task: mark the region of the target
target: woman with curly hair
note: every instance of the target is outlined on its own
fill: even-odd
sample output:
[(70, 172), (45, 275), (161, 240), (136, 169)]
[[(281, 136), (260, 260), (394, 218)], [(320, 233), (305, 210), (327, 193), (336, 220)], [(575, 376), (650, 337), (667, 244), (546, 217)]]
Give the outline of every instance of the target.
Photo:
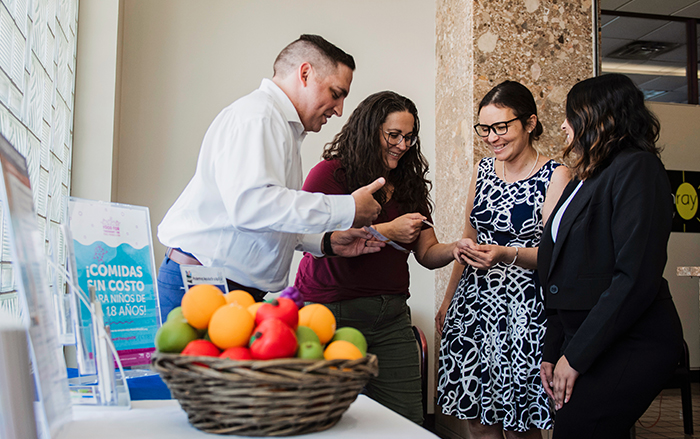
[(409, 278), (408, 257), (411, 252), (420, 264), (430, 269), (442, 267), (454, 260), (460, 251), (459, 242), (440, 245), (433, 230), (424, 220), (430, 221), (431, 203), (429, 193), (432, 184), (427, 178), (428, 164), (421, 152), (419, 133), (420, 124), (416, 107), (411, 100), (388, 90), (368, 96), (354, 111), (341, 131), (325, 148), (322, 161), (311, 170), (303, 186), (306, 191), (330, 194), (347, 194), (383, 176), (387, 183), (374, 195), (383, 208), (373, 227), (404, 250), (387, 245), (380, 252), (352, 258), (315, 258), (310, 254), (305, 254), (299, 266), (295, 284), (307, 301), (325, 304), (335, 315), (338, 327), (349, 326), (359, 329), (367, 339), (369, 352), (377, 355), (379, 362), (379, 376), (370, 380), (365, 390), (368, 396), (417, 423), (422, 424), (421, 390), (418, 349), (412, 330), (410, 311), (407, 302), (409, 295)]
[(682, 329), (667, 283), (663, 277), (672, 219), (671, 188), (657, 146), (659, 122), (645, 105), (643, 94), (627, 76), (610, 74), (578, 82), (568, 93), (565, 119), (562, 126), (569, 143), (564, 155), (575, 154), (574, 178), (566, 188), (546, 225), (538, 256), (538, 269), (546, 300), (547, 325), (541, 375), (547, 393), (553, 398), (557, 412), (553, 438), (628, 438), (630, 429), (667, 382), (677, 365), (682, 347)]

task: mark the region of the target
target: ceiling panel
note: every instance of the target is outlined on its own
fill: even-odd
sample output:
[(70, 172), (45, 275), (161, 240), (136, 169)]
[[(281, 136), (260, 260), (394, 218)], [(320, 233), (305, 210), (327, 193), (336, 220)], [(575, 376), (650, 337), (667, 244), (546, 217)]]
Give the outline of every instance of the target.
[(685, 44), (686, 40), (685, 33), (685, 28), (686, 26), (684, 22), (668, 22), (668, 23), (643, 36), (642, 39), (653, 41), (676, 43), (681, 44)]
[(700, 18), (700, 1), (696, 1), (695, 3), (689, 6), (678, 11), (672, 15), (677, 15), (685, 17)]
[(649, 81), (642, 84), (642, 88), (653, 90), (664, 90), (671, 91), (685, 87), (687, 87), (687, 81), (685, 77), (677, 77), (665, 76), (663, 77), (657, 77)]
[(617, 8), (622, 6), (627, 3), (631, 0), (601, 0), (600, 3), (600, 7), (601, 9), (612, 10), (617, 9)]
[(601, 53), (604, 58), (608, 56), (611, 52), (635, 40), (627, 39), (607, 38), (603, 38), (601, 42)]
[(647, 100), (656, 102), (679, 103), (687, 103), (687, 93), (675, 91), (672, 92), (668, 92), (652, 98), (648, 98)]
[(615, 16), (607, 15), (602, 15), (601, 13), (600, 22), (600, 26), (604, 26), (605, 25), (609, 22), (617, 18)]
[(652, 80), (657, 76), (653, 75), (631, 74), (626, 74), (635, 84), (639, 86), (644, 83), (648, 82)]
[(694, 0), (633, 0), (615, 9), (622, 11), (664, 15), (671, 15), (698, 2)]
[(667, 53), (660, 55), (654, 57), (653, 60), (658, 61), (670, 62), (677, 65), (681, 65), (685, 66), (687, 62), (687, 45), (682, 45), (676, 49)]
[(602, 34), (603, 38), (613, 38), (638, 39), (651, 32), (668, 23), (668, 21), (635, 18), (629, 17), (619, 17), (616, 19), (611, 21), (602, 27)]

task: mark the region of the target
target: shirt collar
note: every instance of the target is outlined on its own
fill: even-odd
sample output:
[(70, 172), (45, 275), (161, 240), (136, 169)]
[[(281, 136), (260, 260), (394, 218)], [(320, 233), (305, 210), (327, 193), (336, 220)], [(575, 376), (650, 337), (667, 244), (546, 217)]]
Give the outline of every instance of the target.
[(304, 128), (299, 116), (292, 102), (281, 88), (271, 80), (267, 78), (263, 78), (259, 89), (265, 92), (273, 97), (273, 99), (288, 121), (291, 127), (294, 129), (298, 136), (304, 135)]

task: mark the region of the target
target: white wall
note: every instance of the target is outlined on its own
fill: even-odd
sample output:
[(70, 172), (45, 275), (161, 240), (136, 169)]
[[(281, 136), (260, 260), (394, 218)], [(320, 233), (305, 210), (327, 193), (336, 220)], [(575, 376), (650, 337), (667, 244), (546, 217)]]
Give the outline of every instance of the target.
[[(699, 283), (698, 278), (678, 277), (675, 270), (679, 266), (700, 266), (700, 234), (673, 232), (670, 237), (668, 249), (668, 261), (664, 275), (669, 282), (672, 295), (683, 324), (684, 337), (689, 347), (691, 368), (696, 369), (700, 368), (700, 336)], [(700, 124), (700, 106), (675, 104), (649, 103), (649, 107), (657, 116), (661, 123), (661, 133), (659, 143), (664, 149), (661, 156), (667, 170), (700, 171)]]
[[(92, 41), (107, 40), (101, 44), (107, 58), (118, 57), (110, 43), (121, 37), (121, 61), (117, 73), (101, 76), (88, 70), (83, 78), (99, 82), (102, 91), (111, 86), (117, 93), (116, 103), (99, 95), (75, 121), (76, 132), (111, 106), (121, 109), (113, 118), (118, 129), (115, 138), (114, 182), (110, 182), (107, 170), (74, 183), (74, 194), (110, 194), (93, 190), (103, 184), (112, 184), (112, 201), (150, 207), (157, 263), (165, 249), (155, 239), (157, 225), (193, 174), (201, 141), (208, 126), (219, 111), (233, 101), (258, 87), (262, 78), (272, 76), (272, 63), (280, 50), (303, 33), (320, 34), (354, 56), (357, 66), (343, 117), (331, 119), (319, 134), (309, 134), (303, 145), (303, 164), (306, 172), (319, 161), (322, 148), (340, 129), (358, 103), (372, 92), (389, 89), (409, 97), (417, 104), (422, 127), (421, 134), (423, 149), (430, 163), (434, 163), (435, 109), (435, 0), (357, 0), (353, 1), (275, 0), (236, 1), (228, 0), (120, 0), (123, 9), (122, 36), (105, 15), (118, 15), (114, 0), (81, 0), (79, 37)], [(411, 304), (415, 321), (425, 332), (433, 353), (434, 274), (411, 262)], [(82, 24), (84, 10), (101, 12), (102, 26)], [(104, 146), (84, 139), (83, 151)], [(103, 63), (89, 64), (85, 68), (98, 69)], [(297, 257), (290, 280), (291, 284), (296, 269)], [(78, 59), (80, 73), (81, 52), (79, 46)], [(82, 92), (78, 81), (76, 97)]]
[(112, 202), (115, 175), (114, 170), (116, 163), (114, 159), (118, 153), (118, 108), (120, 0), (88, 0), (79, 2), (79, 21), (76, 69), (75, 103), (73, 133), (73, 162), (71, 196)]

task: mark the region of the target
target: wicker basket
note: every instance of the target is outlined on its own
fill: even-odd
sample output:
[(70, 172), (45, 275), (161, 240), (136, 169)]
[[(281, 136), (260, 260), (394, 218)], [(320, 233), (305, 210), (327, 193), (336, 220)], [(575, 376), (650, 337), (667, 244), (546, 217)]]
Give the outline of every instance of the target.
[(291, 358), (262, 361), (236, 361), (211, 357), (198, 357), (159, 353), (152, 358), (151, 368), (158, 372), (182, 407), (188, 415), (189, 422), (195, 427), (208, 433), (254, 436), (284, 436), (308, 433), (328, 429), (337, 423), (370, 378), (378, 375), (378, 363), (375, 355), (369, 354), (361, 359), (320, 361)]

